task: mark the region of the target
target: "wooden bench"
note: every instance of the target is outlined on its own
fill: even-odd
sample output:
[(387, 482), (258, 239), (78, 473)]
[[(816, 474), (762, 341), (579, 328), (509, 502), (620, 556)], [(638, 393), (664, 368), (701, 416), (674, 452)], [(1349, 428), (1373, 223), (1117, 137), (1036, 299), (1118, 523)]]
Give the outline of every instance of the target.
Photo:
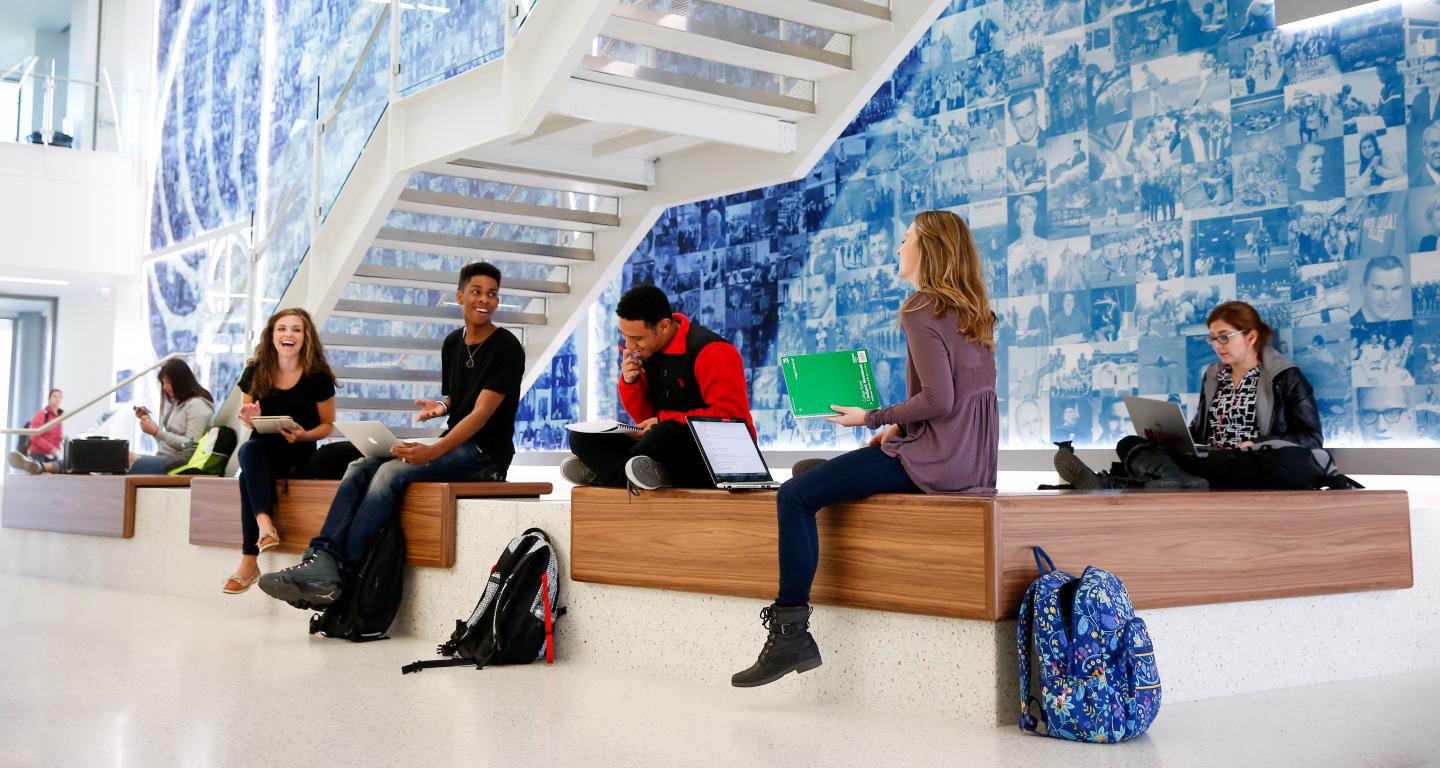
[[(999, 620), (1015, 617), (1026, 586), (1038, 575), (1030, 547), (1042, 545), (1059, 567), (1078, 576), (1088, 563), (1104, 567), (1123, 579), (1138, 609), (1411, 587), (1412, 577), (1408, 497), (1404, 491), (1356, 490), (1352, 491), (1112, 492), (1033, 492), (992, 496), (880, 495), (826, 509), (818, 517), (821, 557), (812, 595), (815, 603), (970, 619)], [(622, 489), (575, 488), (572, 495), (571, 576), (578, 581), (773, 599), (777, 581), (775, 493), (669, 489), (632, 496)]]
[(10, 475), (5, 478), (0, 514), (5, 528), (51, 531), (131, 539), (134, 534), (136, 488), (183, 488), (189, 485), (193, 478), (143, 475), (42, 475)]
[[(407, 538), (407, 561), (410, 565), (449, 568), (455, 564), (456, 500), (462, 498), (536, 497), (553, 492), (551, 483), (521, 482), (483, 483), (426, 483), (409, 485), (399, 514)], [(189, 542), (195, 545), (228, 547), (239, 550), (242, 543), (239, 482), (234, 478), (201, 477), (195, 479), (191, 486)], [(274, 518), (282, 540), (280, 551), (301, 552), (322, 527), (339, 482), (334, 480), (289, 480), (277, 483), (278, 502)]]

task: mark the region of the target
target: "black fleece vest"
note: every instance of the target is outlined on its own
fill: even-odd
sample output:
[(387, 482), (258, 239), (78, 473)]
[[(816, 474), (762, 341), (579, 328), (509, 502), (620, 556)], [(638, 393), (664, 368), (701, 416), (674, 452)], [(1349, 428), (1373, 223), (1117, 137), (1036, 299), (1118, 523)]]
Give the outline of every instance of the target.
[(695, 363), (701, 350), (710, 344), (725, 341), (722, 337), (710, 330), (691, 321), (689, 326), (685, 351), (682, 355), (657, 354), (645, 359), (642, 364), (647, 383), (647, 397), (654, 410), (687, 411), (710, 406), (702, 397), (695, 374)]

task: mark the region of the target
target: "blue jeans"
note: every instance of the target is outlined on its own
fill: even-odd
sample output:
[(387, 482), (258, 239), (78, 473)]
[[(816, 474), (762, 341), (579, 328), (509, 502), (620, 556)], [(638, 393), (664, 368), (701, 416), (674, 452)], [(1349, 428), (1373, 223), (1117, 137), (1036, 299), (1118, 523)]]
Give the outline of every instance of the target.
[(337, 491), (321, 531), (310, 543), (311, 548), (327, 552), (340, 562), (342, 574), (347, 580), (353, 577), (363, 563), (370, 544), (398, 508), (408, 485), (415, 482), (467, 481), (478, 478), (495, 465), (473, 442), (466, 442), (430, 462), (419, 465), (408, 464), (393, 458), (366, 458), (355, 461), (348, 467)]
[(807, 605), (819, 558), (819, 547), (816, 515), (820, 508), (881, 493), (921, 493), (921, 489), (910, 479), (899, 459), (887, 456), (878, 445), (858, 449), (837, 457), (784, 483), (777, 496), (779, 559), (779, 591), (775, 602), (782, 606)]
[(139, 455), (128, 469), (128, 474), (135, 475), (164, 475), (169, 467), (177, 461), (171, 458), (157, 455)]

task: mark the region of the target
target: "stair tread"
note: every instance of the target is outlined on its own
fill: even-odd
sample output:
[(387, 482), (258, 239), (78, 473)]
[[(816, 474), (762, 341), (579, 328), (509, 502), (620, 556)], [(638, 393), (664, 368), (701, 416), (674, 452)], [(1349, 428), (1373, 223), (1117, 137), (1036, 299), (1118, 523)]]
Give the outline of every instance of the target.
[[(343, 315), (369, 315), (398, 320), (414, 320), (424, 322), (440, 322), (457, 325), (464, 322), (458, 307), (449, 305), (422, 305), (349, 299), (337, 300), (333, 313)], [(512, 311), (496, 311), (493, 316), (495, 322), (528, 325), (544, 325), (548, 321), (544, 313)]]
[(402, 250), (455, 254), (465, 256), (492, 253), (506, 254), (519, 260), (536, 260), (545, 263), (565, 264), (577, 262), (587, 262), (595, 260), (593, 250), (566, 246), (551, 245), (413, 230), (384, 226), (377, 235), (375, 245)]
[(572, 209), (418, 189), (408, 188), (402, 191), (395, 206), (396, 210), (503, 221), (525, 225), (530, 224), (549, 228), (580, 227), (589, 229), (618, 227), (621, 219), (617, 214), (585, 211)]
[[(456, 287), (457, 273), (449, 271), (431, 270), (362, 263), (355, 272), (355, 280), (366, 282), (384, 280), (427, 286), (439, 290), (451, 290)], [(502, 293), (519, 292), (539, 294), (565, 294), (570, 292), (570, 286), (565, 282), (506, 277), (502, 281)]]

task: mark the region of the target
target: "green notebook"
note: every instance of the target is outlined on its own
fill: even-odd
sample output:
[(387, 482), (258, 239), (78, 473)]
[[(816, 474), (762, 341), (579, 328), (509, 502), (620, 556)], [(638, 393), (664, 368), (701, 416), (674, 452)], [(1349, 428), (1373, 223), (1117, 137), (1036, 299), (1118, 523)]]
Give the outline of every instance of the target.
[(780, 363), (795, 418), (813, 418), (833, 415), (830, 405), (852, 406), (873, 409), (879, 406), (873, 373), (865, 349), (805, 355), (781, 356)]

